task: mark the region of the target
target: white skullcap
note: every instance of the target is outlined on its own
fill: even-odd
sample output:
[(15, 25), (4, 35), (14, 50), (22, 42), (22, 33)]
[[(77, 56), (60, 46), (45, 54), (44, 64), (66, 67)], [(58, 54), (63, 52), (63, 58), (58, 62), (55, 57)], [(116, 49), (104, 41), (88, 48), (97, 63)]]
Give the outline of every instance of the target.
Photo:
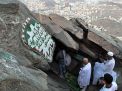
[(113, 52), (108, 51), (110, 52), (107, 53), (108, 55), (113, 57), (114, 53), (113, 55)]

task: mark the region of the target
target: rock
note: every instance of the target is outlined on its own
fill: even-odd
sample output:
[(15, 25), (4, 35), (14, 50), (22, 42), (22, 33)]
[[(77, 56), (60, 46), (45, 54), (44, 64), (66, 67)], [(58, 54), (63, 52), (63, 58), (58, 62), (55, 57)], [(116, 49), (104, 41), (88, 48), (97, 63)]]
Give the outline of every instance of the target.
[(66, 46), (74, 49), (76, 50), (80, 49), (79, 48), (78, 42), (77, 44), (73, 39), (67, 32), (64, 31), (60, 33), (55, 35), (56, 38), (60, 39), (60, 41), (66, 45)]
[(44, 71), (46, 71), (50, 70), (50, 66), (46, 66), (48, 65), (49, 65), (49, 64), (43, 61), (39, 62), (41, 63), (34, 64), (34, 68), (35, 67)]
[[(8, 80), (6, 80), (2, 81), (0, 87), (0, 91), (16, 91), (14, 90), (19, 91), (29, 91), (27, 90), (32, 91), (38, 91), (38, 89), (25, 82), (20, 80), (10, 79)], [(16, 84), (16, 85), (15, 86), (15, 84)]]
[[(64, 84), (62, 87), (62, 83), (57, 82), (53, 79), (50, 79), (47, 75), (47, 74), (40, 70), (36, 68), (37, 66), (42, 69), (46, 71), (50, 69), (50, 67), (48, 63), (53, 61), (52, 60), (53, 52), (55, 48), (55, 43), (52, 38), (52, 36), (47, 32), (43, 26), (31, 13), (26, 7), (26, 6), (18, 1), (14, 0), (0, 0), (0, 48), (1, 48), (6, 51), (0, 51), (0, 91), (52, 91), (61, 91), (63, 87), (65, 88)], [(67, 88), (63, 90), (64, 91), (70, 91), (68, 87)], [(55, 84), (57, 84), (56, 88)], [(47, 81), (50, 80), (51, 82)], [(34, 65), (35, 67), (32, 66)]]
[(82, 39), (83, 37), (83, 31), (80, 27), (79, 29), (78, 26), (77, 26), (70, 21), (69, 21), (65, 18), (56, 14), (50, 14), (49, 16), (54, 23), (58, 25), (62, 28), (66, 30), (64, 31), (68, 31), (75, 35), (77, 38)]
[(22, 56), (18, 55), (16, 55), (16, 56), (3, 50), (4, 49), (0, 49), (0, 59), (6, 60), (7, 62), (11, 61), (18, 64), (22, 66), (32, 66), (32, 63), (26, 58)]
[(79, 49), (84, 53), (88, 55), (93, 58), (96, 58), (97, 57), (95, 53), (89, 48), (85, 45), (81, 43), (80, 46), (80, 48)]
[[(121, 59), (122, 59), (122, 42), (116, 38), (109, 35), (106, 35), (105, 33), (97, 31), (98, 30), (94, 30), (96, 29), (90, 26), (87, 25), (89, 24), (87, 24), (81, 19), (76, 19), (75, 23), (79, 24), (79, 27), (84, 28), (82, 29), (86, 32), (86, 36), (85, 41), (87, 41), (87, 39), (93, 42), (105, 50), (102, 51), (107, 50), (105, 51), (110, 51), (114, 52), (115, 56)], [(87, 33), (88, 30), (88, 35)], [(74, 21), (73, 19), (72, 21)]]
[[(13, 62), (13, 60), (11, 60), (8, 62), (2, 59), (0, 59), (0, 78), (1, 76), (0, 81), (0, 91), (34, 91), (32, 90), (37, 91), (46, 91), (48, 90), (47, 81), (47, 75), (43, 72), (39, 70), (36, 70), (24, 67), (25, 66), (21, 66), (17, 63)], [(24, 87), (26, 88), (23, 88)]]
[[(0, 48), (2, 48), (7, 51), (17, 55), (22, 56), (29, 59), (33, 64), (42, 62), (43, 61), (49, 68), (48, 62), (52, 62), (52, 57), (55, 45), (55, 43), (51, 37), (48, 33), (44, 28), (41, 23), (37, 20), (35, 18), (31, 13), (26, 7), (25, 5), (16, 0), (3, 0), (5, 1), (0, 0), (0, 36)], [(45, 44), (45, 48), (44, 46)]]
[(112, 37), (113, 36), (107, 35), (106, 34), (93, 30), (95, 29), (90, 28), (90, 30), (88, 34), (88, 39), (93, 42), (100, 46), (107, 51), (111, 51), (114, 52), (115, 56), (121, 59), (122, 59), (122, 42), (116, 38)]
[[(54, 23), (50, 20), (48, 20), (50, 19), (46, 16), (41, 15), (35, 14), (36, 18), (40, 20), (40, 22), (43, 22), (45, 28), (49, 33), (50, 34), (61, 42), (68, 47), (72, 48), (76, 50), (78, 50), (79, 46), (78, 47), (78, 43), (75, 42), (71, 36), (58, 25)], [(46, 17), (46, 20), (45, 18)]]
[(86, 39), (88, 34), (88, 25), (83, 19), (79, 18), (73, 18), (69, 20), (71, 21), (71, 22), (80, 28), (83, 29), (83, 39)]
[[(49, 73), (47, 77), (47, 74), (40, 70), (35, 68), (34, 70), (34, 68), (32, 69), (24, 66), (19, 63), (19, 61), (15, 58), (17, 58), (16, 56), (11, 54), (7, 52), (0, 52), (0, 91), (63, 91), (61, 90), (66, 91), (70, 91), (69, 87), (64, 83), (63, 84), (64, 80), (63, 82), (62, 80), (58, 78), (54, 78), (50, 77)], [(20, 60), (19, 57), (18, 59)]]
[(50, 19), (50, 17), (48, 16), (36, 13), (33, 13), (33, 14), (37, 20), (38, 20), (43, 24), (48, 24), (53, 23)]
[(80, 18), (76, 18), (76, 21), (79, 25), (84, 31), (88, 31), (89, 28), (87, 23), (82, 19)]
[(63, 81), (63, 80), (56, 77), (49, 77), (48, 79), (48, 83), (49, 91), (71, 91), (65, 81)]

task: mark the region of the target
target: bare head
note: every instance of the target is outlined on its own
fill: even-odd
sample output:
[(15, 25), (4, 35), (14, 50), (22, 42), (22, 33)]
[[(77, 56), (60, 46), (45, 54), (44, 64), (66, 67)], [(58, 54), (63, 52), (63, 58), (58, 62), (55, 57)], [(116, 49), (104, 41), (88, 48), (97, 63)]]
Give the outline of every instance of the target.
[(85, 65), (89, 63), (89, 62), (88, 58), (83, 58), (83, 64), (85, 64)]

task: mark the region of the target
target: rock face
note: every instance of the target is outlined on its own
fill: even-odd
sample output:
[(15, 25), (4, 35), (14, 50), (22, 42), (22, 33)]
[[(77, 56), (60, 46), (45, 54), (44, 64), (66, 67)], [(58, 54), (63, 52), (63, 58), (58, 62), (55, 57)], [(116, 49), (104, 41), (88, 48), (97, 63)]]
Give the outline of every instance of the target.
[[(65, 83), (65, 86), (58, 82), (52, 78), (47, 76), (47, 74), (40, 70), (35, 68), (36, 69), (33, 69), (26, 67), (22, 64), (22, 61), (20, 64), (20, 60), (17, 59), (20, 59), (15, 56), (9, 53), (4, 51), (3, 49), (1, 52), (0, 50), (0, 91), (63, 91), (61, 90), (65, 91), (69, 91), (68, 85), (67, 87)], [(26, 62), (28, 61), (24, 60), (25, 62), (23, 63), (28, 63)]]
[[(72, 48), (76, 50), (80, 49), (79, 48), (79, 47), (78, 43), (69, 35), (70, 34), (65, 31), (64, 30), (64, 29), (50, 18), (50, 17), (43, 15), (39, 14), (41, 15), (37, 14), (34, 14), (35, 17), (39, 20), (40, 20), (40, 21), (44, 26), (47, 31), (54, 37), (60, 41), (65, 45), (68, 47)], [(70, 28), (74, 27), (72, 25), (71, 24)], [(62, 24), (64, 23), (63, 21)], [(59, 17), (61, 17), (60, 15)], [(82, 38), (82, 35), (81, 36)]]
[(105, 34), (104, 33), (100, 33), (97, 31), (90, 31), (88, 34), (88, 38), (91, 42), (92, 41), (100, 46), (107, 51), (111, 51), (114, 52), (115, 56), (121, 59), (122, 59), (122, 55), (121, 57), (122, 53), (122, 42), (116, 38), (113, 37)]
[[(27, 8), (23, 4), (16, 0), (6, 0), (2, 1), (2, 0), (0, 2), (0, 47), (7, 51), (17, 55), (23, 56), (28, 58), (33, 64), (38, 63), (40, 63), (40, 66), (41, 64), (43, 69), (45, 67), (42, 66), (46, 65), (47, 67), (45, 68), (49, 68), (48, 62), (50, 62), (52, 61), (53, 53), (55, 45), (55, 42), (52, 40), (51, 35), (49, 35), (47, 31), (45, 31), (44, 27), (36, 20)], [(48, 70), (46, 69), (44, 69), (44, 70)], [(41, 63), (42, 62), (42, 64)]]
[[(46, 91), (48, 90), (47, 81), (47, 75), (43, 72), (40, 70), (31, 69), (24, 66), (20, 63), (19, 62), (15, 56), (9, 53), (4, 51), (5, 52), (1, 51), (0, 54), (0, 73), (1, 71), (0, 78), (0, 91)], [(26, 62), (25, 59), (24, 61)]]
[[(15, 0), (0, 0), (0, 49), (0, 91), (70, 91), (68, 87), (69, 86), (67, 86), (57, 81), (53, 79), (55, 78), (48, 77), (49, 73), (48, 75), (42, 71), (38, 69), (37, 68), (39, 68), (46, 71), (50, 69), (49, 62), (52, 62), (53, 52), (55, 47), (55, 43), (52, 39), (52, 38), (39, 21), (35, 19), (28, 9), (21, 3)], [(34, 66), (38, 67), (36, 68)]]
[(16, 54), (16, 56), (3, 50), (4, 49), (0, 49), (0, 59), (6, 60), (7, 62), (11, 61), (18, 64), (22, 66), (29, 67), (33, 64), (26, 58), (22, 56)]
[[(100, 31), (95, 30), (95, 28), (87, 25), (82, 19), (77, 18), (75, 19), (71, 19), (72, 22), (78, 26), (83, 29), (84, 33), (84, 37), (85, 41), (84, 39), (85, 42), (91, 41), (96, 44), (100, 47), (101, 47), (101, 49), (108, 51), (113, 51), (116, 57), (120, 58), (121, 60), (122, 58), (122, 42), (116, 38), (111, 36), (104, 33), (98, 32)], [(94, 55), (93, 52), (92, 54)], [(90, 53), (91, 55), (91, 52)]]
[(65, 29), (65, 30), (70, 32), (80, 39), (84, 38), (83, 37), (83, 30), (74, 24), (63, 17), (56, 14), (50, 14), (49, 16), (53, 22), (61, 27), (61, 28)]

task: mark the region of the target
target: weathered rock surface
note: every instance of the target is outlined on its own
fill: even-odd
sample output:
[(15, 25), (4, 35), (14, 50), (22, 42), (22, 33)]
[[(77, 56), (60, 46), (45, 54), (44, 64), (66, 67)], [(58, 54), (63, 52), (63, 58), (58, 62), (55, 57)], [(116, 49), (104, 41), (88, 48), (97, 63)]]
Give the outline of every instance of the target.
[[(65, 83), (62, 84), (63, 81), (58, 78), (57, 80), (54, 78), (48, 76), (47, 74), (40, 70), (35, 68), (31, 69), (33, 68), (28, 68), (26, 67), (22, 64), (23, 62), (20, 63), (20, 59), (13, 55), (9, 53), (4, 51), (3, 49), (1, 52), (0, 50), (0, 91), (70, 91), (68, 87)], [(24, 63), (28, 62), (25, 60), (24, 60), (25, 61)]]
[[(48, 62), (51, 62), (52, 60), (50, 56), (54, 55), (53, 54), (53, 51), (50, 50), (54, 50), (54, 46), (52, 47), (53, 49), (49, 49), (51, 54), (48, 54), (47, 59), (43, 57), (47, 54), (45, 54), (43, 56), (42, 52), (39, 52), (37, 47), (35, 48), (28, 46), (30, 41), (31, 40), (23, 40), (25, 36), (24, 35), (23, 37), (24, 30), (31, 28), (36, 28), (35, 30), (37, 33), (36, 29), (39, 28), (39, 33), (37, 34), (40, 34), (40, 28), (50, 39), (51, 37), (45, 31), (43, 27), (33, 16), (27, 8), (21, 3), (15, 0), (0, 0), (0, 48), (3, 48), (1, 49), (0, 50), (0, 91), (70, 91), (68, 87), (61, 83), (47, 76), (47, 74), (36, 68), (39, 68), (45, 70), (49, 70), (50, 68)], [(49, 52), (48, 51), (48, 49), (45, 49), (46, 51), (47, 52), (43, 51), (43, 53)], [(30, 32), (28, 31), (27, 33), (29, 34)], [(34, 27), (34, 25), (36, 26), (38, 27)], [(27, 38), (28, 36), (28, 35), (26, 36)], [(29, 26), (31, 27), (26, 27)], [(32, 66), (34, 65), (35, 67)], [(32, 26), (31, 24), (32, 22)]]
[[(44, 41), (44, 43), (48, 43), (48, 48), (50, 45), (50, 49), (46, 50), (47, 49), (43, 47), (39, 49), (39, 46), (38, 45), (42, 42), (39, 42), (43, 40), (41, 40), (36, 42), (36, 40), (32, 41), (31, 38), (29, 41), (28, 38), (30, 37), (26, 37), (29, 35), (29, 32), (25, 32), (23, 31), (28, 31), (28, 29), (34, 31), (33, 30), (36, 25), (34, 25), (34, 23), (37, 24), (39, 23), (33, 16), (29, 10), (23, 4), (16, 0), (0, 0), (0, 47), (7, 51), (17, 55), (25, 57), (29, 59), (33, 64), (38, 63), (40, 63), (40, 67), (42, 65), (42, 68), (45, 68), (43, 67), (44, 65), (48, 66), (47, 68), (49, 68), (49, 67), (48, 63), (52, 61), (52, 57), (54, 48), (54, 43), (51, 39), (51, 36), (50, 36), (46, 33), (48, 36), (45, 38), (49, 38), (49, 41), (51, 42), (47, 42), (48, 40), (48, 39)], [(40, 23), (39, 28), (42, 29), (36, 32), (39, 32), (44, 31), (43, 33), (44, 35), (45, 31), (41, 25)], [(38, 35), (38, 33), (36, 34), (37, 38), (42, 35)], [(23, 37), (25, 34), (26, 38), (24, 40)], [(30, 39), (33, 35), (31, 33)], [(35, 44), (30, 44), (29, 44), (30, 42)], [(31, 22), (33, 25), (33, 27), (32, 28)], [(49, 55), (49, 50), (51, 51)], [(39, 51), (41, 50), (40, 49), (45, 49), (43, 50)], [(46, 70), (48, 69), (43, 69)], [(33, 47), (31, 46), (33, 45)], [(31, 28), (30, 26), (31, 25)], [(42, 61), (42, 64), (41, 63)]]
[(24, 66), (19, 65), (19, 62), (18, 64), (17, 60), (12, 59), (6, 60), (2, 58), (0, 58), (0, 84), (1, 82), (0, 87), (0, 91), (46, 91), (48, 90), (47, 81), (47, 75), (43, 72), (40, 70), (36, 70), (24, 67)]
[(7, 62), (11, 61), (18, 64), (22, 66), (31, 67), (32, 65), (32, 64), (27, 58), (16, 54), (16, 56), (3, 50), (4, 49), (0, 49), (0, 59), (6, 60)]
[(54, 23), (58, 25), (62, 28), (65, 29), (65, 30), (70, 32), (80, 39), (84, 38), (83, 37), (83, 30), (71, 22), (65, 18), (56, 14), (50, 14), (49, 16)]
[(75, 24), (80, 27), (84, 30), (84, 36), (85, 40), (83, 41), (87, 41), (87, 39), (93, 42), (102, 48), (107, 51), (113, 51), (116, 57), (120, 58), (121, 60), (122, 58), (122, 42), (118, 39), (107, 34), (100, 32), (96, 30), (92, 27), (87, 25), (82, 19), (76, 18), (77, 19), (73, 19), (69, 20), (71, 21)]
[(114, 37), (104, 33), (101, 33), (93, 29), (92, 28), (90, 33), (89, 31), (88, 38), (88, 39), (92, 41), (100, 46), (107, 51), (111, 51), (114, 52), (115, 56), (120, 59), (122, 59), (122, 41), (121, 41), (118, 39)]
[(99, 33), (99, 32), (92, 29), (89, 29), (92, 31), (89, 31), (88, 35), (88, 39), (93, 42), (97, 44), (107, 51), (111, 51), (114, 52), (115, 56), (121, 59), (122, 59), (122, 42), (116, 38), (113, 37), (105, 34), (103, 33)]
[[(102, 48), (100, 50), (104, 49), (102, 50), (107, 51), (113, 51), (115, 54), (115, 56), (121, 59), (122, 59), (121, 52), (122, 54), (122, 48), (121, 44), (122, 46), (122, 42), (115, 38), (110, 36), (111, 35), (107, 35), (103, 33), (99, 32), (92, 28), (88, 26), (88, 24), (83, 20), (79, 18), (74, 18), (69, 21), (63, 17), (60, 16), (55, 14), (51, 14), (48, 16), (40, 15), (40, 17), (41, 18), (37, 18), (41, 20), (39, 21), (44, 23), (42, 24), (50, 24), (51, 27), (53, 24), (53, 28), (52, 29), (57, 33), (59, 33), (59, 31), (63, 29), (69, 33), (69, 32), (76, 36), (77, 35), (73, 32), (76, 30), (76, 31), (80, 31), (80, 29), (83, 29), (82, 38), (86, 40), (83, 40), (87, 43), (88, 41), (90, 41), (94, 43), (100, 47), (98, 48)], [(86, 45), (85, 49), (82, 45), (81, 47), (82, 43), (82, 41), (79, 48), (87, 54), (93, 58), (96, 58), (98, 53), (97, 48), (95, 52), (94, 50), (96, 48), (92, 49), (91, 48), (91, 47), (88, 48)], [(57, 25), (61, 27), (62, 29), (54, 27), (56, 26), (57, 26)], [(76, 29), (76, 25), (78, 29), (79, 28), (78, 30)], [(89, 47), (91, 45), (88, 43)], [(51, 30), (51, 28), (49, 29), (46, 30)], [(74, 39), (72, 35), (71, 37)], [(39, 17), (39, 15), (37, 16)], [(64, 40), (63, 38), (62, 40)], [(93, 45), (92, 46), (93, 48)]]
[(65, 31), (60, 27), (62, 26), (57, 25), (55, 21), (54, 23), (48, 16), (43, 15), (39, 14), (41, 15), (37, 14), (34, 14), (37, 19), (41, 21), (40, 22), (44, 25), (45, 28), (49, 33), (50, 34), (54, 37), (60, 41), (65, 45), (68, 47), (78, 50), (79, 48), (79, 46), (77, 42), (73, 40), (73, 38)]

